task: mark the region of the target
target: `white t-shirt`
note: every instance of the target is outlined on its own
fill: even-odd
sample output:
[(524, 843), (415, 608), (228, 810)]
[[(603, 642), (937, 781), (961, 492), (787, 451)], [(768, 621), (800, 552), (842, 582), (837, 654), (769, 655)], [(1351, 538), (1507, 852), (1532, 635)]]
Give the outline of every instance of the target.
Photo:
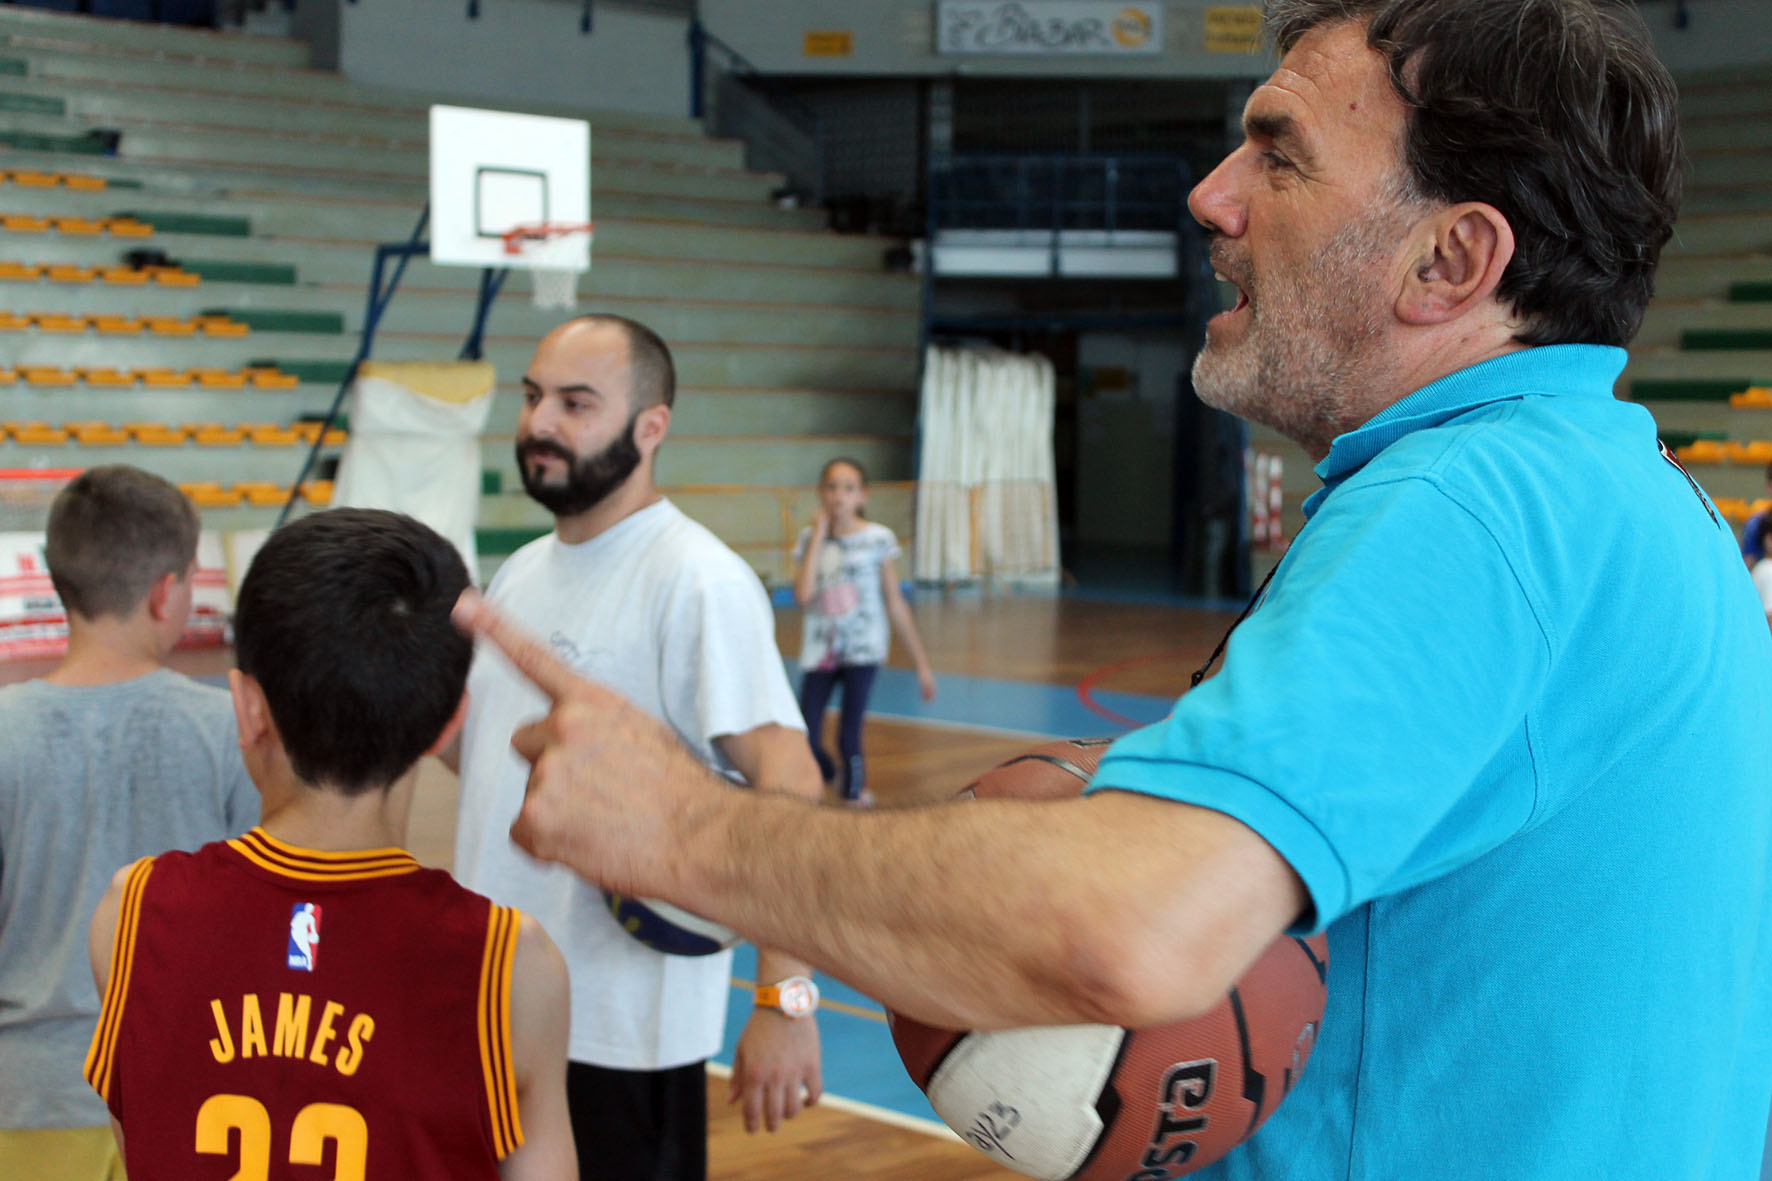
[[(588, 542), (568, 546), (551, 533), (514, 553), (494, 578), (487, 595), (516, 620), (549, 640), (555, 652), (582, 673), (621, 692), (641, 708), (665, 721), (706, 764), (737, 778), (711, 740), (771, 723), (804, 728), (775, 643), (773, 616), (757, 574), (707, 530), (663, 500), (631, 515)], [(508, 745), (514, 730), (546, 713), (545, 698), (497, 652), (482, 644), (469, 677), (469, 711), (463, 737), (455, 874), (466, 886), (534, 915), (564, 952), (571, 981), (570, 1059), (616, 1069), (659, 1071), (698, 1061), (717, 1053), (723, 1038), (731, 956), (679, 957), (654, 952), (625, 934), (611, 918), (599, 889), (564, 867), (537, 862), (511, 844), (507, 833), (523, 798), (529, 767)]]
[(1772, 615), (1772, 556), (1756, 563), (1752, 570), (1752, 577), (1767, 614)]
[[(901, 551), (895, 536), (887, 526), (865, 521), (859, 530), (844, 536), (828, 535), (815, 558), (817, 574), (815, 598), (803, 608), (801, 669), (812, 672), (844, 666), (884, 664), (889, 650), (890, 634), (880, 570), (885, 562), (897, 558)], [(793, 557), (799, 562), (810, 542), (811, 528), (800, 531)]]

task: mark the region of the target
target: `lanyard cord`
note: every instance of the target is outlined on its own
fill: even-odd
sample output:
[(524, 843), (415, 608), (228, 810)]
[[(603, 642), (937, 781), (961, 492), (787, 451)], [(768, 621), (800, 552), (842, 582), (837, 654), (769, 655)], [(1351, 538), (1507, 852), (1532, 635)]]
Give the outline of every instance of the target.
[(1279, 565), (1277, 562), (1268, 572), (1237, 618), (1224, 633), (1206, 662), (1190, 675), (1190, 689), (1197, 687), (1203, 680), (1225, 650), (1232, 632), (1248, 617), (1261, 600)]

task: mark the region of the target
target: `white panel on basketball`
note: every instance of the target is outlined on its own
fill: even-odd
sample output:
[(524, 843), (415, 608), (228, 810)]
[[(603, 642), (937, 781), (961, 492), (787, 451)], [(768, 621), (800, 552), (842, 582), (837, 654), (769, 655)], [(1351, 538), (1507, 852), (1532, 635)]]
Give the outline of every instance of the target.
[(645, 906), (670, 923), (694, 934), (722, 944), (731, 944), (738, 941), (739, 936), (729, 928), (662, 901), (654, 899), (641, 899)]
[(582, 233), (531, 243), (520, 254), (508, 254), (502, 235), (517, 226), (542, 221), (579, 226), (590, 222), (590, 126), (587, 121), (438, 105), (430, 107), (430, 259), (435, 264), (486, 267), (544, 268), (580, 272), (589, 268), (590, 236)]
[(1126, 1030), (1116, 1026), (1083, 1025), (968, 1033), (934, 1072), (926, 1092), (937, 1113), (961, 1136), (1005, 1166), (1044, 1181), (1061, 1181), (1079, 1170), (1105, 1129), (1095, 1107), (1117, 1060)]

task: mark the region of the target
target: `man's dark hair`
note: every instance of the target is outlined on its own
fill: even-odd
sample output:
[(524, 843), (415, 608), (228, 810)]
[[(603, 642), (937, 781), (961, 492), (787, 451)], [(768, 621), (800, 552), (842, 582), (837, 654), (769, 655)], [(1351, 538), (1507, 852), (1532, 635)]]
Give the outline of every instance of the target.
[(655, 405), (673, 406), (676, 389), (676, 374), (670, 350), (661, 337), (643, 324), (622, 316), (611, 314), (586, 314), (579, 320), (617, 325), (624, 330), (628, 345), (632, 395), (631, 413), (635, 413)]
[(1311, 28), (1347, 20), (1368, 22), (1367, 43), (1387, 59), (1392, 85), (1410, 111), (1403, 147), (1413, 196), (1449, 203), (1480, 201), (1499, 209), (1514, 231), (1517, 246), (1497, 291), (1523, 323), (1515, 338), (1524, 344), (1593, 343), (1623, 346), (1635, 335), (1651, 295), (1660, 251), (1671, 236), (1683, 192), (1674, 82), (1656, 58), (1645, 27), (1632, 7), (1607, 0), (1266, 0), (1266, 29), (1283, 55)]
[(453, 546), (428, 527), (407, 516), (382, 510), (338, 509), (304, 517), (272, 533), (253, 560), (239, 591), (235, 624), (237, 667), (260, 683), (297, 777), (354, 795), (390, 785), (418, 760), (444, 730), (461, 700), (472, 655), (472, 642), (452, 625), (449, 612), (469, 580), (462, 558)]
[(55, 588), (67, 610), (90, 620), (105, 616), (128, 617), (140, 606), (156, 582), (169, 573), (183, 577), (195, 559), (199, 530), (197, 511), (180, 489), (158, 476), (124, 464), (90, 468), (65, 486), (52, 502), (48, 518), (45, 556)]

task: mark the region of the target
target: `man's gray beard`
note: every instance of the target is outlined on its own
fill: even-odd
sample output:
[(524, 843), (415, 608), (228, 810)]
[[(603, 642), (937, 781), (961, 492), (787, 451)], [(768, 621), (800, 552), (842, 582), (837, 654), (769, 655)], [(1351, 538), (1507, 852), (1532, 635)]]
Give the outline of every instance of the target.
[(1368, 271), (1395, 240), (1398, 212), (1392, 208), (1341, 228), (1313, 258), (1310, 268), (1292, 285), (1270, 280), (1258, 303), (1250, 303), (1251, 322), (1243, 341), (1227, 349), (1207, 345), (1195, 359), (1192, 371), (1196, 393), (1205, 404), (1278, 431), (1315, 455), (1326, 454), (1333, 439), (1365, 421), (1361, 391), (1372, 386), (1374, 357), (1390, 308)]

